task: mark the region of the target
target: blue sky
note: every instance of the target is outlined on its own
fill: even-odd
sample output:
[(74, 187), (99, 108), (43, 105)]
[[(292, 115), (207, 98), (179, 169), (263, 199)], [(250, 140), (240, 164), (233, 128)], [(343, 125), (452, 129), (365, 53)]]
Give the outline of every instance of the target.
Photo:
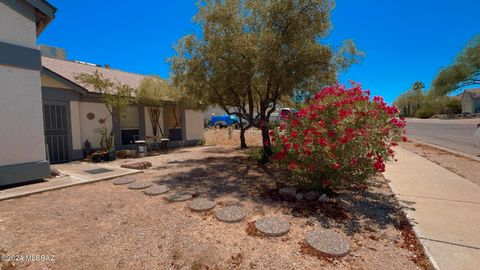
[[(354, 66), (341, 76), (342, 82), (353, 80), (361, 83), (375, 95), (382, 95), (389, 103), (416, 80), (422, 81), (428, 86), (440, 68), (449, 65), (468, 40), (480, 32), (480, 20), (478, 16), (480, 8), (480, 0), (361, 0), (337, 0), (335, 9), (332, 14), (333, 29), (326, 42), (336, 47), (340, 46), (343, 39), (353, 39), (366, 56), (361, 63)], [(142, 74), (157, 74), (166, 79), (169, 75), (169, 66), (166, 59), (175, 53), (173, 47), (176, 41), (183, 36), (199, 30), (192, 21), (192, 17), (196, 12), (195, 0), (159, 1), (96, 1), (92, 0), (72, 1), (50, 0), (52, 4), (58, 8), (56, 18), (40, 36), (38, 43), (66, 48), (67, 58), (101, 64), (109, 64), (114, 68)]]

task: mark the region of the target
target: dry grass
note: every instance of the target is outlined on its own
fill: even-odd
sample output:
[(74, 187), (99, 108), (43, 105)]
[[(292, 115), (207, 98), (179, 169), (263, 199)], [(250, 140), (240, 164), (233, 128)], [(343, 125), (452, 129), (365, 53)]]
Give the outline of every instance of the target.
[[(224, 128), (226, 129), (205, 129), (205, 140), (207, 145), (230, 146), (240, 148), (240, 132), (239, 130)], [(247, 130), (245, 134), (247, 146), (262, 146), (261, 131), (254, 128)]]

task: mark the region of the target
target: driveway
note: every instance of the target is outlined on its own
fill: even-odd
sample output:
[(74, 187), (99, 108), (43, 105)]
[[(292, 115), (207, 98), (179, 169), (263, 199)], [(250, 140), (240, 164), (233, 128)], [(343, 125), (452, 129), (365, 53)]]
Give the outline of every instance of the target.
[(480, 149), (475, 147), (473, 144), (473, 133), (475, 132), (477, 123), (480, 123), (480, 119), (465, 119), (451, 120), (429, 119), (407, 119), (407, 137), (418, 140), (438, 145), (462, 152), (477, 155), (480, 153)]

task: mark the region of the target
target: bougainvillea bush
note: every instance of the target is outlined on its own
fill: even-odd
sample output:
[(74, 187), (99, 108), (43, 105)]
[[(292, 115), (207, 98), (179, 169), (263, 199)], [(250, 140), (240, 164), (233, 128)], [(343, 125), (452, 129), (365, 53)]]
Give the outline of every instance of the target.
[(396, 107), (387, 105), (381, 97), (375, 97), (371, 100), (369, 91), (364, 91), (359, 84), (355, 84), (350, 88), (340, 85), (326, 87), (320, 90), (298, 114), (281, 123), (277, 127), (270, 131), (275, 152), (273, 160), (290, 171), (301, 187), (321, 190), (345, 188), (355, 184), (363, 183), (376, 174), (385, 170), (385, 161), (394, 158), (393, 148), (400, 140), (407, 140), (404, 136), (405, 121), (397, 116), (399, 111)]

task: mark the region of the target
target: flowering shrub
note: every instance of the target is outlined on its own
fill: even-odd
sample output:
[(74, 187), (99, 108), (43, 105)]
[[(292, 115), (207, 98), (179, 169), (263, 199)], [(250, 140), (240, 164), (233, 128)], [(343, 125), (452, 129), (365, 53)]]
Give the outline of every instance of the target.
[(371, 101), (369, 91), (363, 91), (360, 85), (355, 84), (350, 88), (340, 85), (326, 87), (316, 94), (308, 104), (298, 112), (297, 116), (280, 123), (278, 127), (270, 131), (275, 152), (273, 159), (290, 171), (301, 186), (310, 189), (325, 189), (344, 188), (350, 185), (361, 183), (376, 174), (385, 170), (385, 162), (395, 156), (392, 148), (401, 140), (405, 141), (404, 133), (405, 121), (397, 117), (399, 112), (396, 107), (387, 105), (381, 97), (374, 97)]

